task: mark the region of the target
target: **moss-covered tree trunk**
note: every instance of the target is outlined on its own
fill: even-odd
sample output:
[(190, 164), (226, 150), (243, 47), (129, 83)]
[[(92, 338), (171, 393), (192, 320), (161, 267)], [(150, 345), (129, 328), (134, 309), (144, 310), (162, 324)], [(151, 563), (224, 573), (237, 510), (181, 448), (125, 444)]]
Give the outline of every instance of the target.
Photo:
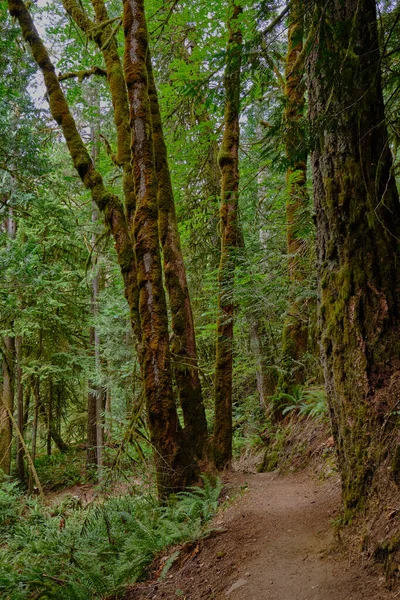
[[(16, 366), (16, 348), (14, 336), (6, 335), (4, 339), (4, 344), (2, 350), (2, 367), (3, 383), (1, 400), (0, 405), (0, 467), (6, 474), (10, 474), (11, 464), (12, 426), (12, 415), (14, 408), (15, 378)], [(16, 232), (16, 223), (11, 205), (8, 210), (8, 216), (5, 222), (5, 227), (9, 240), (14, 240)], [(13, 322), (9, 326), (12, 331), (13, 328)]]
[(313, 147), (312, 162), (316, 216), (319, 289), (319, 317), (322, 355), (328, 398), (342, 481), (344, 505), (349, 510), (362, 504), (376, 472), (391, 449), (390, 441), (394, 434), (388, 435), (394, 408), (398, 404), (400, 340), (399, 310), (400, 306), (399, 271), (400, 249), (400, 204), (392, 169), (392, 159), (385, 126), (375, 2), (371, 0), (316, 0), (315, 5), (315, 41), (309, 58), (308, 73), (310, 114)]
[(21, 483), (25, 483), (25, 470), (24, 459), (25, 453), (20, 436), (24, 437), (24, 385), (22, 379), (22, 336), (16, 336), (15, 340), (16, 360), (16, 391), (17, 413), (17, 424), (20, 434), (16, 436), (17, 442), (16, 464), (18, 476)]
[(151, 62), (150, 52), (147, 51), (147, 62), (148, 84), (152, 122), (157, 181), (157, 196), (159, 215), (159, 230), (163, 256), (164, 273), (171, 314), (171, 325), (173, 336), (171, 347), (177, 387), (185, 425), (185, 435), (189, 444), (193, 445), (197, 456), (202, 457), (207, 434), (207, 424), (198, 369), (194, 323), (177, 221), (171, 177), (168, 162), (167, 150), (163, 134), (161, 117), (156, 87)]
[(305, 373), (302, 358), (307, 350), (308, 332), (307, 312), (302, 302), (295, 299), (304, 280), (304, 253), (307, 242), (302, 235), (302, 227), (309, 200), (306, 187), (307, 163), (307, 147), (303, 122), (305, 98), (304, 73), (304, 61), (300, 59), (303, 48), (304, 26), (304, 5), (298, 0), (294, 0), (290, 5), (288, 33), (288, 45), (285, 69), (285, 99), (286, 103), (284, 115), (286, 154), (288, 164), (287, 175), (287, 200), (286, 205), (288, 266), (290, 285), (288, 314), (283, 333), (283, 352), (288, 372), (282, 383), (288, 392), (294, 385), (304, 384)]
[(142, 331), (142, 372), (151, 440), (153, 444), (159, 496), (166, 496), (169, 492), (180, 489), (194, 480), (195, 472), (192, 451), (185, 447), (183, 432), (178, 418), (173, 389), (169, 344), (168, 317), (163, 282), (159, 241), (156, 168), (153, 141), (152, 118), (149, 96), (147, 64), (148, 34), (143, 0), (124, 0), (123, 20), (125, 40), (124, 69), (131, 114), (132, 148), (136, 198), (137, 203), (134, 221), (134, 230), (139, 292), (139, 309)]
[(15, 365), (15, 338), (10, 336), (5, 336), (4, 343), (2, 369), (3, 383), (0, 410), (0, 467), (6, 474), (10, 474), (11, 464), (12, 430), (12, 421), (10, 415), (13, 411), (14, 407), (14, 387)]
[(215, 382), (215, 421), (213, 443), (214, 460), (217, 468), (222, 469), (230, 466), (232, 455), (232, 395), (234, 306), (233, 293), (235, 266), (235, 255), (238, 239), (238, 222), (239, 158), (239, 122), (240, 100), (240, 79), (242, 52), (242, 36), (238, 21), (243, 9), (233, 1), (229, 7), (228, 28), (229, 32), (224, 83), (225, 87), (225, 106), (223, 138), (218, 158), (221, 174), (221, 199), (220, 216), (221, 238), (221, 256), (219, 270), (219, 311), (217, 325)]

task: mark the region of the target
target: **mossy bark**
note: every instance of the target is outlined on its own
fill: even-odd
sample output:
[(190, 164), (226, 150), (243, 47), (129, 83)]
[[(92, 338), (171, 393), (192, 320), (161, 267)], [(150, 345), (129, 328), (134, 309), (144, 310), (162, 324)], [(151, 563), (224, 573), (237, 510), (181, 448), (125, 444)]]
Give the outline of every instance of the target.
[(142, 331), (142, 371), (151, 441), (153, 445), (156, 469), (158, 492), (162, 498), (171, 492), (181, 489), (193, 481), (197, 473), (192, 453), (184, 443), (183, 431), (179, 422), (173, 391), (166, 299), (163, 285), (162, 268), (159, 242), (156, 169), (153, 141), (152, 118), (149, 98), (147, 65), (148, 33), (143, 0), (124, 0), (123, 22), (125, 38), (124, 71), (130, 107), (132, 138), (132, 148), (136, 197), (137, 204), (134, 221), (134, 230), (139, 292), (139, 308)]
[(275, 392), (277, 381), (276, 375), (272, 369), (268, 367), (266, 356), (265, 339), (266, 335), (264, 323), (257, 317), (254, 316), (249, 318), (250, 332), (250, 338), (251, 346), (255, 362), (256, 374), (256, 382), (260, 408), (267, 414), (269, 411), (269, 400)]
[(304, 119), (305, 87), (303, 79), (304, 73), (304, 61), (299, 59), (303, 49), (304, 25), (304, 8), (299, 0), (294, 0), (290, 5), (288, 33), (288, 46), (285, 69), (285, 97), (286, 103), (284, 116), (286, 155), (288, 164), (287, 175), (287, 198), (286, 207), (287, 229), (288, 269), (290, 286), (288, 314), (284, 329), (282, 350), (288, 373), (281, 383), (286, 391), (290, 391), (293, 386), (303, 384), (305, 376), (304, 366), (302, 359), (307, 350), (308, 336), (307, 312), (303, 303), (295, 298), (304, 280), (304, 252), (308, 241), (302, 238), (301, 230), (309, 200), (306, 186), (307, 164), (307, 152), (303, 119)]
[(15, 346), (15, 338), (7, 335), (4, 340), (3, 365), (2, 369), (3, 381), (2, 393), (0, 409), (0, 467), (6, 474), (10, 474), (11, 466), (12, 427), (12, 422), (10, 416), (10, 411), (12, 415), (14, 407), (14, 388), (15, 366), (16, 353)]
[(156, 87), (151, 62), (150, 51), (147, 56), (148, 91), (151, 111), (157, 182), (157, 196), (159, 216), (159, 228), (160, 240), (163, 252), (163, 260), (165, 283), (167, 289), (171, 314), (171, 326), (173, 335), (171, 349), (177, 387), (185, 425), (185, 435), (189, 444), (193, 445), (198, 458), (202, 457), (207, 434), (207, 424), (198, 369), (194, 323), (177, 221), (171, 177), (168, 164), (167, 150), (163, 134), (161, 117)]
[[(0, 401), (0, 467), (6, 474), (10, 474), (11, 464), (12, 428), (12, 415), (14, 407), (15, 381), (17, 356), (16, 355), (16, 345), (14, 336), (6, 335), (3, 341), (2, 355), (2, 366), (3, 384), (2, 393)], [(5, 228), (7, 232), (9, 241), (15, 239), (16, 229), (16, 223), (11, 205), (8, 209), (8, 216), (5, 220)], [(10, 331), (14, 330), (12, 321), (9, 325)]]
[(239, 161), (239, 122), (240, 100), (240, 80), (242, 53), (242, 35), (238, 23), (238, 19), (242, 12), (242, 8), (231, 1), (228, 23), (229, 35), (227, 50), (225, 76), (224, 80), (225, 94), (224, 131), (218, 160), (221, 171), (221, 197), (220, 216), (221, 238), (221, 254), (219, 270), (219, 311), (217, 323), (215, 382), (215, 421), (213, 441), (214, 462), (218, 469), (230, 468), (232, 456), (232, 397), (234, 308), (233, 293), (235, 266), (235, 253), (239, 238), (238, 223)]
[(392, 168), (392, 159), (385, 126), (375, 2), (371, 0), (333, 0), (328, 3), (318, 0), (315, 4), (315, 42), (309, 58), (308, 75), (310, 116), (313, 147), (312, 161), (317, 229), (320, 340), (329, 406), (342, 480), (344, 505), (348, 509), (359, 508), (365, 499), (376, 471), (387, 453), (384, 447), (388, 442), (388, 425), (399, 383), (400, 291), (399, 287), (400, 231), (400, 205)]
[[(17, 413), (17, 425), (22, 437), (24, 436), (24, 388), (22, 378), (22, 336), (16, 336), (15, 341), (16, 363), (16, 391)], [(17, 443), (16, 466), (19, 480), (23, 485), (25, 482), (25, 466), (24, 461), (25, 453), (21, 439), (19, 435), (17, 435)]]
[(90, 156), (82, 140), (70, 111), (49, 55), (35, 27), (29, 12), (22, 0), (9, 0), (8, 4), (10, 15), (18, 20), (24, 38), (29, 45), (34, 59), (42, 72), (48, 96), (51, 114), (61, 128), (74, 165), (84, 185), (91, 193), (92, 198), (99, 209), (104, 215), (106, 224), (114, 237), (115, 247), (124, 283), (125, 294), (130, 307), (132, 326), (138, 339), (141, 340), (140, 323), (137, 313), (137, 283), (135, 258), (127, 220), (123, 206), (118, 197), (107, 190), (100, 174), (94, 167)]

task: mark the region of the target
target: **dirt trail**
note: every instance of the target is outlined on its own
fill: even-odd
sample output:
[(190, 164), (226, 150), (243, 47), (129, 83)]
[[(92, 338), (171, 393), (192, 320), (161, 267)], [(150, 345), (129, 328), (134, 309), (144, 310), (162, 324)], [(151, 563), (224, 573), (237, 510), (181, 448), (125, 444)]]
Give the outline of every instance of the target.
[(126, 600), (165, 599), (200, 600), (204, 599), (253, 600), (383, 600), (396, 597), (384, 589), (378, 577), (370, 575), (358, 560), (353, 561), (335, 548), (330, 520), (335, 517), (339, 504), (339, 484), (332, 478), (322, 484), (305, 472), (284, 477), (272, 473), (252, 475), (234, 474), (231, 481), (237, 488), (248, 483), (248, 489), (229, 506), (217, 519), (216, 526), (227, 530), (196, 546), (183, 562), (170, 572), (166, 581), (141, 584), (126, 596)]

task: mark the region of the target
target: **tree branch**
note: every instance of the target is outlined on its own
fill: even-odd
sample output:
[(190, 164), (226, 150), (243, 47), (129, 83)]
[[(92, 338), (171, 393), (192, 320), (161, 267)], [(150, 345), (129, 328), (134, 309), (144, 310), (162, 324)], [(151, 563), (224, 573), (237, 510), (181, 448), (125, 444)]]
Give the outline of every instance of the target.
[(90, 77), (94, 75), (105, 77), (107, 76), (107, 71), (102, 68), (94, 65), (91, 69), (61, 74), (61, 72), (58, 76), (58, 81), (64, 81), (70, 79), (77, 78), (80, 83), (85, 79)]

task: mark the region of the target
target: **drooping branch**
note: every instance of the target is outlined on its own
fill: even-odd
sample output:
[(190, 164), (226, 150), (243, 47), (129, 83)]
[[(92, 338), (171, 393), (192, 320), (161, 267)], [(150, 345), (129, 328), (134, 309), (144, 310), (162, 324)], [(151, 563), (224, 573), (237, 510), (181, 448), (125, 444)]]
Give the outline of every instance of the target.
[(33, 22), (31, 15), (22, 0), (9, 0), (9, 13), (18, 20), (24, 38), (29, 45), (34, 59), (42, 72), (48, 96), (51, 114), (62, 130), (74, 165), (84, 185), (90, 192), (93, 200), (99, 209), (104, 215), (106, 223), (114, 238), (116, 251), (124, 282), (125, 292), (131, 311), (132, 326), (140, 340), (140, 322), (137, 315), (134, 297), (137, 285), (134, 254), (123, 206), (116, 195), (107, 190), (100, 174), (94, 167), (90, 156), (79, 133), (58, 79), (54, 66)]

